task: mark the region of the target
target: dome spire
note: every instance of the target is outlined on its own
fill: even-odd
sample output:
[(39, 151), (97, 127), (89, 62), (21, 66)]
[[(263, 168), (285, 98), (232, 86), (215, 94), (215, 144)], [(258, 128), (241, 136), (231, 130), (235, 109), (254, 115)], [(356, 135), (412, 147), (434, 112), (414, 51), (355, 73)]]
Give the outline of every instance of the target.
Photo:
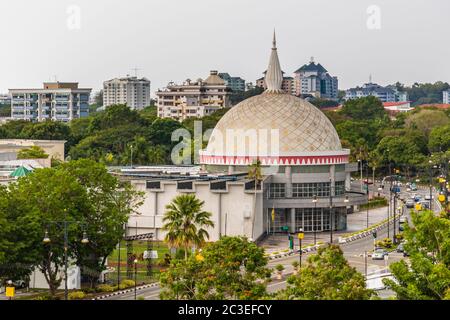
[(268, 67), (267, 72), (265, 76), (265, 81), (267, 88), (266, 93), (283, 93), (282, 86), (283, 77), (277, 52), (276, 41), (276, 34), (274, 29), (273, 40), (273, 45)]

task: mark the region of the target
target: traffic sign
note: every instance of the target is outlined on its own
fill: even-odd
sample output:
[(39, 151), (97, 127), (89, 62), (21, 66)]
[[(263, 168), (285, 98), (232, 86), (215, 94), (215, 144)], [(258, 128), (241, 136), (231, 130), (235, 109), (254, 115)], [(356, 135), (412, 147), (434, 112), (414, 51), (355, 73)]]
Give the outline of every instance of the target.
[(6, 287), (6, 297), (10, 297), (11, 298), (15, 296), (15, 287)]
[(287, 226), (282, 226), (281, 230), (282, 229), (284, 231), (288, 231), (289, 229), (289, 227)]

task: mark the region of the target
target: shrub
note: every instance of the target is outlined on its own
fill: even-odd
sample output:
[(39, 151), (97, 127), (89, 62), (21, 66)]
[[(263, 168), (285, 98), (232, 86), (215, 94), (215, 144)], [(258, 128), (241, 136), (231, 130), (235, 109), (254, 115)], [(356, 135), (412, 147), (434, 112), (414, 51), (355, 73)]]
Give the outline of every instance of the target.
[(138, 300), (144, 300), (146, 299), (142, 296), (138, 296), (137, 299)]
[[(122, 282), (121, 282), (119, 287), (120, 289), (124, 289), (132, 287), (136, 286), (135, 285), (135, 281), (128, 279), (124, 279), (126, 280), (122, 280)], [(122, 286), (125, 288), (120, 288)]]
[(293, 263), (292, 261), (292, 267), (293, 265), (294, 269), (298, 269), (299, 265), (299, 262), (298, 261), (294, 261)]
[(112, 292), (116, 290), (114, 289), (118, 287), (117, 286), (113, 286), (105, 284), (102, 284), (98, 286), (97, 289), (98, 292)]
[(52, 297), (48, 294), (42, 294), (44, 295), (40, 295), (32, 299), (35, 300), (52, 300)]
[(82, 291), (73, 291), (75, 292), (70, 292), (68, 295), (68, 299), (71, 300), (81, 300), (85, 298), (86, 296), (86, 294)]
[(275, 269), (279, 272), (282, 272), (284, 270), (284, 266), (280, 264), (276, 265)]

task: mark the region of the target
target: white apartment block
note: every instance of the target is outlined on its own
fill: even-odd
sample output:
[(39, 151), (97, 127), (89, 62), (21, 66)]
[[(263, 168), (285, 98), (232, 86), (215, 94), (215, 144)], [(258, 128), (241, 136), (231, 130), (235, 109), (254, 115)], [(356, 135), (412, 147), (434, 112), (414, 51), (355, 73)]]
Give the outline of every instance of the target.
[(11, 98), (11, 117), (13, 120), (44, 121), (49, 120), (67, 122), (79, 118), (89, 116), (89, 99), (92, 88), (78, 88), (78, 83), (57, 82), (44, 83), (44, 89), (9, 89), (9, 94)]
[(103, 82), (103, 106), (106, 107), (117, 104), (126, 104), (131, 109), (136, 110), (140, 110), (150, 105), (150, 81), (145, 78), (138, 79), (137, 77), (128, 77), (122, 78), (117, 78)]
[(443, 91), (443, 104), (450, 104), (450, 89), (449, 89), (445, 91)]
[(204, 80), (198, 79), (195, 83), (188, 78), (183, 84), (178, 85), (171, 82), (165, 89), (156, 91), (158, 99), (158, 117), (163, 118), (170, 118), (182, 121), (188, 118), (200, 118), (211, 114), (220, 109), (231, 106), (229, 98), (232, 89), (227, 85), (223, 79), (218, 76), (218, 71), (212, 70), (208, 78)]

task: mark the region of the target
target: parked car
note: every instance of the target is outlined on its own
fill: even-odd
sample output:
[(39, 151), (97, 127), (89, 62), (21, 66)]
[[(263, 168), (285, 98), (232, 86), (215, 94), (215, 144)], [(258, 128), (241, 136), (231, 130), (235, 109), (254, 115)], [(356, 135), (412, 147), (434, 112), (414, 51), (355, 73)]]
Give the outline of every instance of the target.
[(402, 224), (406, 222), (407, 222), (407, 217), (403, 216), (401, 216), (399, 220), (399, 223)]
[(419, 195), (414, 195), (414, 200), (415, 202), (419, 202), (421, 200), (421, 196)]
[(396, 251), (399, 253), (403, 253), (404, 251), (404, 247), (403, 243), (400, 243), (397, 247)]
[(431, 198), (430, 195), (425, 195), (425, 200), (429, 200), (428, 201), (431, 199), (434, 199), (433, 195)]
[(428, 209), (430, 208), (430, 204), (429, 201), (421, 201), (419, 202), (422, 207), (422, 209)]
[(417, 191), (417, 188), (416, 184), (412, 183), (410, 186), (411, 191)]
[(372, 256), (372, 260), (384, 260), (385, 256), (389, 255), (388, 254), (388, 252), (384, 249), (377, 249), (373, 252)]
[(410, 199), (406, 200), (406, 207), (409, 208), (413, 208), (415, 204), (415, 201), (413, 199)]

